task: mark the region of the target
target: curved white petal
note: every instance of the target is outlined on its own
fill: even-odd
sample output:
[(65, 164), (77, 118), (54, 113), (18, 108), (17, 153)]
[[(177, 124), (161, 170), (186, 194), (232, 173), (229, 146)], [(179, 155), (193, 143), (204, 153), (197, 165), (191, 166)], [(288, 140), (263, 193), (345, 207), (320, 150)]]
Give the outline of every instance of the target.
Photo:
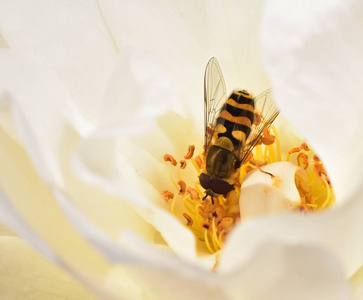
[[(228, 92), (236, 88), (247, 88), (256, 94), (269, 87), (268, 80), (264, 73), (260, 58), (258, 33), (263, 1), (223, 1), (219, 0), (192, 2), (172, 2), (156, 1), (149, 3), (139, 0), (128, 3), (105, 0), (99, 0), (100, 8), (117, 43), (121, 47), (135, 47), (146, 48), (157, 55), (170, 70), (173, 83), (173, 94), (170, 100), (173, 104), (173, 109), (189, 119), (202, 137), (203, 119), (203, 83), (204, 69), (209, 59), (213, 56), (218, 57), (227, 82)], [(123, 12), (121, 18), (119, 12)]]
[(239, 251), (233, 253), (235, 260), (235, 269), (230, 273), (225, 277), (231, 280), (228, 289), (231, 299), (336, 299), (349, 299), (351, 296), (351, 288), (346, 280), (345, 275), (335, 256), (328, 251), (318, 247), (303, 245), (285, 240), (283, 241), (266, 241), (250, 255), (248, 259), (244, 261), (240, 264), (238, 260), (239, 256)]
[(262, 40), (265, 65), (274, 87), (275, 98), (281, 108), (282, 112), (309, 142), (323, 160), (330, 176), (339, 202), (346, 200), (360, 188), (363, 177), (363, 170), (359, 167), (363, 150), (363, 144), (360, 138), (363, 121), (363, 105), (361, 99), (363, 92), (363, 44), (360, 38), (363, 33), (363, 25), (361, 21), (363, 14), (363, 5), (361, 1), (353, 0), (349, 1), (337, 0), (331, 1), (303, 2), (299, 1), (267, 1), (262, 28)]
[(284, 241), (295, 244), (306, 245), (313, 245), (325, 249), (329, 249), (339, 260), (342, 264), (345, 272), (348, 276), (352, 275), (361, 265), (363, 258), (363, 227), (361, 221), (361, 212), (363, 208), (363, 202), (351, 200), (350, 202), (338, 209), (333, 209), (322, 213), (309, 215), (289, 215), (270, 217), (262, 219), (250, 220), (246, 220), (233, 231), (224, 250), (221, 260), (221, 268), (227, 270), (234, 269), (238, 261), (245, 261), (262, 245), (271, 240)]
[(19, 295), (30, 295), (37, 299), (49, 299), (49, 297), (55, 297), (71, 299), (94, 299), (94, 297), (82, 287), (63, 270), (55, 266), (38, 254), (22, 240), (17, 237), (8, 237), (0, 236), (0, 275), (1, 279), (0, 288), (2, 297), (6, 299), (14, 299), (19, 298)]
[(296, 208), (301, 202), (300, 196), (295, 183), (295, 176), (297, 173), (308, 181), (305, 174), (301, 168), (289, 162), (281, 162), (267, 165), (261, 168), (264, 172), (268, 172), (274, 176), (273, 179), (270, 175), (257, 170), (253, 171), (247, 175), (242, 184), (240, 199), (240, 212), (242, 220), (249, 217), (260, 216), (286, 211), (290, 211)]
[(159, 231), (172, 249), (180, 256), (189, 260), (195, 260), (195, 238), (191, 232), (166, 210), (165, 204), (161, 196), (161, 192), (171, 186), (172, 184), (169, 178), (169, 171), (161, 162), (157, 160), (144, 150), (136, 146), (131, 142), (125, 139), (118, 140), (114, 137), (109, 137), (95, 136), (82, 141), (75, 155), (74, 160), (76, 171), (83, 180), (99, 186), (111, 193), (130, 203), (134, 209)]
[[(32, 59), (10, 50), (2, 50), (0, 58), (0, 72), (1, 82), (0, 86), (3, 112), (1, 122), (16, 141), (21, 139), (44, 181), (51, 185), (62, 186), (70, 192), (77, 200), (78, 205), (82, 205), (89, 216), (110, 235), (116, 238), (119, 230), (118, 226), (132, 228), (145, 237), (152, 238), (153, 230), (124, 202), (117, 199), (113, 199), (100, 191), (80, 181), (70, 168), (71, 153), (76, 146), (79, 138), (70, 125), (69, 119), (75, 120), (80, 118), (73, 109), (66, 87), (47, 69), (41, 66)], [(9, 113), (15, 114), (15, 126)], [(99, 214), (100, 209), (103, 213)]]
[(17, 128), (18, 134), (42, 177), (50, 184), (62, 185), (63, 181), (60, 169), (59, 159), (57, 156), (62, 138), (69, 119), (76, 115), (71, 110), (70, 100), (68, 93), (63, 84), (48, 70), (37, 63), (33, 59), (10, 50), (1, 50), (0, 55), (0, 95), (3, 107), (7, 107), (12, 113)]
[[(11, 203), (6, 195), (0, 189), (0, 222), (10, 228), (23, 237), (44, 256), (51, 261), (55, 263), (60, 267), (64, 269), (77, 279), (81, 283), (86, 286), (96, 294), (104, 296), (104, 292), (97, 286), (94, 283), (90, 278), (86, 276), (75, 267), (71, 265), (66, 261), (43, 240), (17, 211)], [(2, 257), (6, 257), (6, 253), (3, 253)], [(20, 267), (24, 267), (22, 263)], [(0, 238), (1, 242), (4, 240)], [(39, 268), (38, 264), (36, 268)], [(33, 284), (30, 281), (29, 284)]]
[(85, 134), (95, 122), (102, 99), (103, 90), (114, 64), (118, 49), (109, 33), (98, 6), (97, 2), (81, 1), (65, 1), (54, 3), (45, 3), (41, 1), (35, 1), (30, 4), (26, 1), (17, 2), (11, 1), (2, 1), (2, 8), (0, 14), (0, 25), (3, 37), (10, 48), (25, 52), (30, 56), (43, 63), (54, 72), (67, 87), (79, 111), (88, 122), (87, 126), (80, 128)]
[[(192, 298), (209, 299), (211, 294), (220, 299), (241, 299), (241, 297), (257, 299), (265, 299), (270, 296), (274, 299), (289, 298), (293, 297), (297, 299), (315, 298), (344, 299), (350, 296), (350, 288), (339, 265), (331, 254), (319, 248), (279, 243), (272, 243), (266, 244), (252, 255), (250, 261), (246, 261), (235, 271), (219, 275), (207, 272), (189, 265), (185, 262), (180, 261), (168, 253), (163, 253), (151, 247), (131, 234), (123, 240), (129, 243), (129, 248), (134, 250), (127, 255), (130, 258), (137, 257), (139, 253), (144, 253), (138, 257), (146, 259), (143, 264), (127, 268), (129, 274), (143, 286), (148, 295), (157, 299), (169, 299), (172, 294), (174, 299), (181, 299)], [(84, 236), (98, 249), (112, 261), (117, 262), (125, 262), (125, 246), (121, 249), (98, 233), (86, 219), (73, 209), (67, 208), (69, 201), (66, 196), (57, 192), (57, 198), (72, 221)], [(294, 273), (297, 269), (300, 272)]]
[(149, 51), (141, 50), (137, 48), (131, 48), (124, 51), (118, 58), (108, 80), (103, 97), (102, 105), (100, 105), (98, 116), (97, 129), (104, 127), (109, 127), (118, 125), (119, 134), (128, 135), (133, 135), (137, 132), (148, 129), (152, 125), (152, 121), (158, 116), (167, 111), (170, 106), (171, 92), (171, 82), (170, 77), (166, 69), (155, 55), (151, 55)]
[[(64, 213), (50, 194), (48, 189), (39, 177), (24, 149), (0, 129), (0, 163), (2, 167), (0, 174), (0, 185), (5, 193), (0, 192), (0, 222), (11, 228), (25, 239), (46, 257), (67, 271), (101, 298), (106, 298), (112, 295), (120, 295), (124, 298), (124, 293), (129, 293), (126, 284), (121, 292), (108, 278), (114, 267), (107, 261), (91, 246), (81, 237), (77, 233), (78, 228), (73, 228), (66, 218)], [(140, 224), (128, 223), (129, 227), (143, 237), (143, 230), (136, 229), (143, 226), (142, 219), (137, 220), (137, 214), (131, 215), (132, 211), (124, 210)], [(107, 215), (102, 207), (97, 207), (98, 213)], [(110, 198), (106, 197), (100, 198), (108, 202)], [(130, 280), (126, 275), (120, 280)], [(134, 294), (135, 287), (131, 286), (132, 290)], [(99, 193), (92, 190), (93, 194)], [(91, 195), (89, 199), (93, 200)]]

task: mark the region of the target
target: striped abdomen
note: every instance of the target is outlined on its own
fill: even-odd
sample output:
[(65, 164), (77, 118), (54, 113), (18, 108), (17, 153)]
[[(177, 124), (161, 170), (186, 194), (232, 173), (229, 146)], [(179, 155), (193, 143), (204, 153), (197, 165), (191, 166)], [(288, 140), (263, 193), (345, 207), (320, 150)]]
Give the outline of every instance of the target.
[(230, 139), (235, 147), (244, 146), (245, 142), (249, 135), (251, 131), (251, 127), (253, 123), (254, 119), (254, 101), (252, 96), (248, 92), (244, 91), (236, 91), (231, 94), (227, 101), (223, 105), (219, 114), (216, 121), (216, 130), (218, 133), (218, 137), (224, 136)]

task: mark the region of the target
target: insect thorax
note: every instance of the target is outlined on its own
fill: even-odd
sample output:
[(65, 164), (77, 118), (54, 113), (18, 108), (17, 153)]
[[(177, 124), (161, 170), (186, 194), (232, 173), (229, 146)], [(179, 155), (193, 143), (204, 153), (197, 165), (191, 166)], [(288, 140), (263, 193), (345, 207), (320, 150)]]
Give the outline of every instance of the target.
[(235, 170), (235, 164), (236, 158), (234, 154), (234, 148), (232, 143), (227, 137), (222, 137), (217, 139), (213, 145), (209, 148), (206, 160), (206, 169), (209, 175), (215, 178), (229, 178)]

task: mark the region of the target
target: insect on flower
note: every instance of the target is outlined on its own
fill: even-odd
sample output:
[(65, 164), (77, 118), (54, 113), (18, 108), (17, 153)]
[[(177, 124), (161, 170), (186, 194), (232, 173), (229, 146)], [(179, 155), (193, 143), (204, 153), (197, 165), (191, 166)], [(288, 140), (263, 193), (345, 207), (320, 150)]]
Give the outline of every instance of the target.
[[(227, 99), (225, 82), (219, 65), (217, 59), (213, 57), (209, 61), (206, 67), (204, 81), (204, 122), (205, 126), (204, 151), (202, 169), (199, 180), (206, 193), (204, 199), (208, 196), (211, 196), (213, 202), (213, 196), (228, 194), (234, 187), (235, 178), (238, 174), (238, 170), (242, 164), (248, 161), (251, 153), (255, 146), (261, 142), (264, 130), (268, 129), (279, 113), (279, 112), (272, 100), (270, 88), (255, 98), (245, 90), (239, 90), (233, 91)], [(260, 112), (256, 107), (258, 103), (260, 107)]]

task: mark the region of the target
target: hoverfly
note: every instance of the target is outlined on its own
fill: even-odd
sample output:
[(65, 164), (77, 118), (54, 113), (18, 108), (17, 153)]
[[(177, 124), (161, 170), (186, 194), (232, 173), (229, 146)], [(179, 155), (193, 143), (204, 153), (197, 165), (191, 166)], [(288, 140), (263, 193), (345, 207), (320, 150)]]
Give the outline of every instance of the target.
[[(200, 184), (206, 191), (205, 199), (208, 195), (212, 197), (220, 194), (227, 195), (234, 187), (234, 180), (241, 165), (246, 162), (251, 152), (260, 141), (262, 137), (263, 130), (269, 127), (279, 114), (279, 110), (275, 107), (274, 103), (267, 104), (271, 99), (271, 89), (267, 90), (259, 95), (255, 98), (245, 90), (241, 90), (233, 91), (227, 99), (225, 82), (219, 65), (217, 59), (213, 57), (209, 61), (206, 67), (204, 81), (204, 122), (205, 126), (203, 170), (199, 178)], [(257, 103), (262, 104), (260, 114), (255, 107)]]

